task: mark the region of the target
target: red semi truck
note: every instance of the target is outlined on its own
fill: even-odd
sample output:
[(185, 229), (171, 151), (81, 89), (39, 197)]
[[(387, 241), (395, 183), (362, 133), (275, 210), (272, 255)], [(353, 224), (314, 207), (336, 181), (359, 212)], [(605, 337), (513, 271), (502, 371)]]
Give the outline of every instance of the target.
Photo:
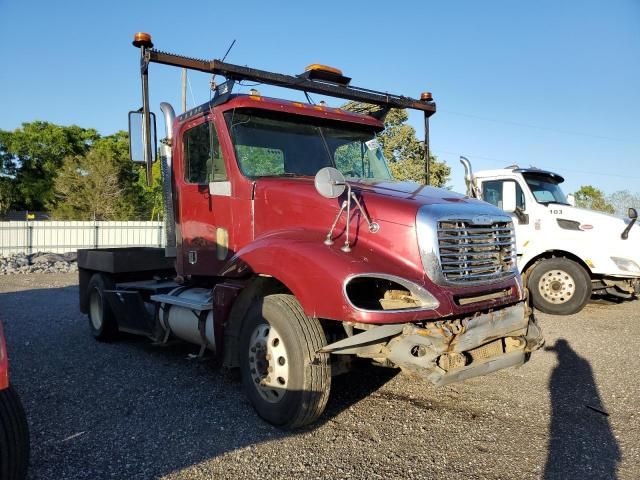
[[(383, 117), (392, 108), (411, 108), (424, 112), (425, 126), (437, 107), (428, 93), (416, 99), (351, 86), (348, 78), (335, 68), (312, 64), (302, 75), (289, 76), (221, 62), (194, 59), (154, 50), (149, 34), (137, 33), (133, 44), (141, 49), (143, 108), (129, 114), (132, 159), (144, 161), (149, 172), (155, 157), (155, 121), (148, 102), (148, 66), (155, 62), (225, 76), (225, 83), (213, 83), (211, 100), (176, 117), (170, 104), (161, 104), (166, 130), (157, 155), (162, 164), (167, 248), (131, 248), (79, 251), (80, 307), (88, 315), (91, 331), (98, 340), (112, 339), (120, 331), (137, 333), (163, 343), (174, 337), (199, 345), (201, 355), (208, 351), (222, 358), (225, 367), (239, 367), (246, 393), (260, 416), (275, 425), (292, 428), (314, 422), (325, 409), (332, 376), (345, 371), (356, 356), (411, 372), (440, 386), (524, 363), (544, 343), (516, 268), (513, 220), (494, 206), (444, 190), (392, 179), (376, 136), (384, 130)], [(372, 114), (360, 114), (326, 106), (264, 97), (255, 89), (247, 95), (233, 94), (234, 82), (250, 81), (379, 106)]]

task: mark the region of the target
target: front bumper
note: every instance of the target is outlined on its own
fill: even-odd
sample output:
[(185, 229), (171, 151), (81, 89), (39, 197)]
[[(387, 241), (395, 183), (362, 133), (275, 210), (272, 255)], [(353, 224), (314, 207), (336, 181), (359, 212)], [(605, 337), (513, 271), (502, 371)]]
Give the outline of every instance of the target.
[(508, 307), (464, 318), (446, 320), (376, 326), (365, 331), (324, 347), (321, 351), (336, 354), (353, 354), (392, 364), (408, 372), (429, 380), (437, 385), (443, 385), (490, 373), (506, 368), (523, 364), (529, 359), (530, 353), (542, 347), (544, 339), (531, 310), (524, 301)]
[(404, 370), (427, 379), (437, 385), (443, 385), (494, 372), (501, 369), (524, 364), (529, 358), (531, 352), (540, 348), (544, 343), (541, 330), (537, 324), (532, 311), (524, 301), (513, 306), (469, 318), (432, 322), (420, 326), (408, 323), (403, 329), (402, 333), (389, 341), (387, 359)]
[(630, 299), (639, 295), (640, 295), (640, 278), (635, 277), (631, 278), (624, 278), (612, 277), (603, 277), (592, 282), (592, 290), (594, 295), (609, 295), (624, 299)]

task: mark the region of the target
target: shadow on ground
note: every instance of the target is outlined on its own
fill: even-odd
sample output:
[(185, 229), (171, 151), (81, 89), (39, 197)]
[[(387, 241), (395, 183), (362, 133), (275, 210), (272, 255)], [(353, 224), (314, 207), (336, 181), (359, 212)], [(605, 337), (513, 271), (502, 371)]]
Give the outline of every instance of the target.
[(195, 360), (189, 358), (198, 348), (184, 344), (156, 347), (144, 338), (125, 336), (115, 343), (98, 343), (90, 335), (87, 320), (78, 310), (78, 287), (39, 289), (0, 294), (0, 318), (4, 322), (8, 339), (12, 381), (21, 394), (30, 424), (32, 447), (30, 479), (51, 479), (154, 478), (209, 460), (230, 451), (315, 429), (381, 387), (395, 375), (396, 371), (370, 367), (333, 379), (332, 393), (326, 412), (318, 423), (302, 431), (288, 432), (277, 429), (259, 419), (243, 393), (241, 382), (216, 367), (213, 359)]
[(599, 393), (589, 362), (577, 354), (565, 339), (558, 339), (554, 345), (544, 349), (556, 353), (558, 362), (551, 375), (549, 384), (551, 407), (551, 416), (547, 459), (544, 472), (544, 479), (607, 479), (616, 478), (616, 469), (621, 457), (619, 446), (613, 434), (606, 410)]

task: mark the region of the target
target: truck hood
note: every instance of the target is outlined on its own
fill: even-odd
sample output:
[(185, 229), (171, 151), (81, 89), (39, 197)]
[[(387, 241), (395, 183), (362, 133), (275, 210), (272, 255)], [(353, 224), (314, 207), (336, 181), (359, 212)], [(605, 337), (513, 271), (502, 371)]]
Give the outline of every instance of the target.
[[(630, 222), (630, 219), (592, 210), (561, 204), (555, 204), (551, 203), (550, 205), (558, 205), (562, 210), (562, 215), (557, 216), (560, 218), (578, 222), (582, 225), (592, 226), (591, 230), (596, 230), (601, 232), (605, 232), (619, 238), (623, 231)], [(629, 240), (640, 240), (640, 228), (636, 222), (629, 233)]]
[(470, 199), (458, 193), (446, 189), (423, 185), (413, 182), (375, 182), (375, 183), (356, 181), (350, 181), (351, 185), (355, 187), (363, 192), (372, 193), (416, 201), (421, 204), (441, 203), (449, 201), (466, 203), (468, 201), (473, 203), (477, 200)]
[(374, 218), (410, 225), (414, 225), (417, 212), (422, 206), (441, 205), (449, 205), (451, 209), (458, 211), (462, 214), (472, 210), (484, 213), (490, 213), (496, 215), (504, 215), (503, 211), (481, 200), (470, 198), (460, 194), (443, 188), (421, 185), (414, 182), (371, 182), (349, 181), (353, 189), (360, 193), (365, 207)]

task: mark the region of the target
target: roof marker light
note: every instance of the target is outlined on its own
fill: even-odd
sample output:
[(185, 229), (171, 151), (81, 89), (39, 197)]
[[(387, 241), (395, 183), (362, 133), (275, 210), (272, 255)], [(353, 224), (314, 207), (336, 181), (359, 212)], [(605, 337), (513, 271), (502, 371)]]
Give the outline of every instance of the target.
[(142, 47), (149, 48), (153, 48), (153, 45), (151, 35), (145, 32), (137, 32), (134, 36), (133, 45), (139, 48)]
[(307, 66), (304, 73), (299, 77), (307, 78), (311, 80), (320, 80), (325, 82), (343, 85), (348, 85), (352, 79), (348, 77), (345, 77), (340, 69), (322, 64), (315, 63)]
[(343, 72), (339, 69), (334, 67), (327, 66), (327, 65), (320, 64), (314, 63), (316, 64), (312, 64), (308, 65), (305, 69), (305, 72), (314, 71), (321, 71), (333, 73), (333, 74), (342, 76)]

